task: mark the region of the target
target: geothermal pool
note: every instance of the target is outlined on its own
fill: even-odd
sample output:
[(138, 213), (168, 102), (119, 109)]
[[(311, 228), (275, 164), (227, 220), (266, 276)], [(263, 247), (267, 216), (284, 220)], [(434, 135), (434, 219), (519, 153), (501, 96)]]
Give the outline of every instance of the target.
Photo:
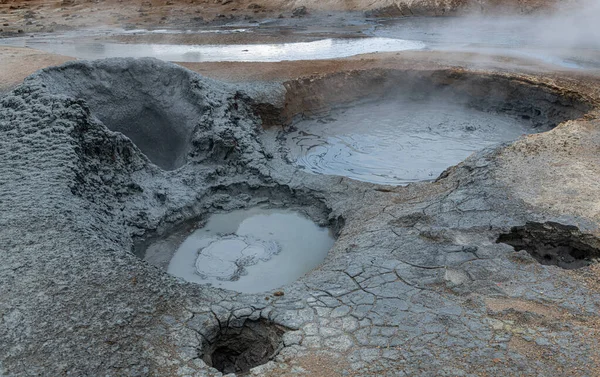
[(175, 249), (174, 254), (170, 254), (168, 248), (153, 246), (145, 258), (151, 261), (160, 252), (172, 257), (168, 263), (167, 272), (173, 275), (198, 284), (209, 284), (215, 287), (248, 293), (262, 292), (277, 288), (294, 281), (323, 262), (329, 250), (333, 246), (334, 240), (329, 230), (319, 226), (298, 212), (280, 209), (254, 208), (210, 215), (205, 226), (188, 235)]
[(425, 44), (418, 41), (411, 41), (393, 38), (330, 38), (307, 42), (272, 44), (203, 45), (161, 44), (128, 44), (82, 39), (45, 38), (8, 38), (0, 40), (0, 44), (19, 47), (28, 47), (52, 53), (75, 57), (79, 59), (96, 59), (120, 57), (152, 57), (167, 61), (178, 62), (204, 62), (227, 61), (260, 62), (269, 62), (293, 60), (332, 59), (367, 53), (412, 50), (417, 50), (425, 48)]
[(445, 169), (462, 161), (474, 152), (504, 142), (515, 140), (524, 134), (545, 131), (546, 127), (533, 128), (528, 121), (510, 115), (479, 111), (459, 104), (405, 99), (371, 102), (335, 109), (326, 116), (300, 120), (294, 123), (291, 132), (283, 131), (284, 145), (288, 152), (288, 159), (306, 171), (319, 174), (343, 176), (362, 181), (392, 185), (405, 185), (412, 182), (433, 180), (439, 176)]

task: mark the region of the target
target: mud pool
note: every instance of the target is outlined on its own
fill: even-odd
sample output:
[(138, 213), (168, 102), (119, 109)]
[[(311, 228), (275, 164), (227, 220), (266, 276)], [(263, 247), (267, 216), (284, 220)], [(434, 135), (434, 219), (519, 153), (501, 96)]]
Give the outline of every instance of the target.
[(509, 115), (483, 112), (457, 104), (425, 101), (414, 101), (406, 99), (367, 103), (335, 109), (326, 116), (300, 120), (294, 123), (291, 132), (284, 132), (280, 137), (285, 138), (285, 146), (289, 151), (289, 159), (304, 170), (318, 174), (343, 176), (373, 183), (393, 185), (404, 185), (411, 182), (434, 180), (447, 168), (460, 162), (476, 151), (504, 142), (515, 140), (524, 134), (545, 131), (545, 127), (533, 128), (529, 122)]
[(328, 229), (320, 227), (296, 211), (287, 210), (255, 208), (211, 215), (204, 226), (191, 233), (178, 245), (176, 240), (182, 235), (172, 238), (170, 242), (160, 242), (149, 247), (145, 258), (152, 263), (162, 260), (163, 267), (167, 259), (172, 256), (167, 267), (167, 272), (173, 275), (198, 284), (210, 284), (216, 287), (247, 293), (261, 292), (277, 288), (294, 281), (323, 262), (334, 241)]

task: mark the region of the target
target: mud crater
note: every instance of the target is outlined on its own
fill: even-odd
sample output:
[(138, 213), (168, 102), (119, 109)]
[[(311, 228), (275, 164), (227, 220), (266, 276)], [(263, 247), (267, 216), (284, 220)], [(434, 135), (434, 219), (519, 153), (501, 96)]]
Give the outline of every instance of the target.
[(218, 329), (215, 339), (211, 342), (205, 341), (202, 348), (204, 350), (202, 358), (206, 364), (216, 369), (224, 374), (235, 373), (239, 376), (244, 376), (253, 368), (266, 363), (275, 357), (283, 347), (282, 337), (286, 330), (285, 328), (269, 321), (262, 319), (254, 321), (247, 319), (241, 327), (226, 327)]
[[(290, 126), (277, 134), (284, 157), (303, 170), (318, 174), (346, 176), (355, 179), (379, 184), (402, 185), (412, 182), (434, 180), (447, 168), (462, 161), (474, 152), (506, 142), (511, 142), (526, 134), (548, 131), (565, 120), (579, 118), (592, 108), (583, 99), (553, 87), (498, 75), (470, 74), (454, 71), (436, 71), (432, 72), (372, 70), (331, 75), (319, 78), (298, 80), (286, 83), (288, 92), (282, 120)], [(267, 122), (273, 118), (263, 117)]]
[(192, 135), (194, 130), (204, 118), (210, 108), (207, 99), (193, 88), (198, 85), (188, 71), (174, 66), (162, 64), (152, 59), (141, 59), (145, 63), (135, 64), (123, 64), (116, 60), (109, 59), (102, 61), (96, 61), (93, 68), (78, 62), (68, 63), (59, 69), (46, 69), (41, 72), (48, 91), (52, 94), (71, 97), (85, 102), (93, 116), (111, 130), (126, 135), (152, 163), (165, 170), (175, 170), (186, 163), (188, 154), (192, 148)]
[(495, 242), (508, 244), (518, 251), (525, 250), (542, 265), (554, 265), (566, 269), (578, 269), (589, 265), (600, 259), (600, 240), (594, 236), (582, 233), (577, 227), (553, 222), (539, 223), (529, 221), (526, 225), (513, 227), (509, 233), (501, 234)]
[[(133, 251), (138, 257), (172, 275), (194, 283), (246, 293), (265, 292), (293, 282), (318, 266), (324, 261), (344, 223), (342, 218), (331, 218), (329, 209), (321, 202), (304, 193), (298, 192), (291, 194), (283, 188), (248, 189), (237, 185), (218, 188), (211, 197), (227, 198), (226, 202), (220, 202), (221, 209), (216, 208), (171, 225), (166, 224), (135, 239)], [(238, 202), (243, 197), (243, 203)]]

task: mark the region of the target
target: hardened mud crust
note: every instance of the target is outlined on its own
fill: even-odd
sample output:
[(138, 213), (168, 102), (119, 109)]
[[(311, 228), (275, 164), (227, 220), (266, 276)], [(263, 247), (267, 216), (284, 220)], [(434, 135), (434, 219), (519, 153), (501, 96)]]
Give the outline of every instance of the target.
[[(598, 343), (600, 303), (599, 272), (591, 254), (588, 265), (574, 271), (541, 264), (526, 251), (549, 237), (543, 224), (553, 224), (571, 244), (598, 235), (598, 169), (596, 165), (600, 140), (594, 93), (583, 93), (529, 77), (446, 71), (424, 73), (388, 72), (382, 76), (397, 83), (403, 77), (426, 92), (450, 91), (478, 106), (516, 112), (557, 128), (477, 153), (446, 172), (434, 182), (391, 187), (305, 173), (284, 161), (279, 145), (263, 141), (262, 108), (283, 119), (321, 106), (328, 93), (313, 88), (320, 83), (287, 82), (288, 96), (269, 103), (255, 93), (271, 90), (269, 86), (249, 88), (210, 80), (178, 66), (150, 59), (114, 59), (94, 62), (76, 62), (38, 72), (0, 100), (0, 260), (0, 376), (220, 376), (221, 371), (264, 376), (300, 375), (409, 376), (456, 375), (523, 376), (592, 376), (600, 369)], [(182, 282), (138, 258), (141, 244), (213, 212), (250, 207), (258, 204), (302, 209), (317, 223), (335, 228), (338, 237), (324, 264), (279, 292), (244, 294)], [(338, 94), (367, 84), (377, 72), (337, 73)], [(498, 239), (503, 233), (526, 241), (521, 252)], [(483, 86), (492, 92), (476, 92)]]

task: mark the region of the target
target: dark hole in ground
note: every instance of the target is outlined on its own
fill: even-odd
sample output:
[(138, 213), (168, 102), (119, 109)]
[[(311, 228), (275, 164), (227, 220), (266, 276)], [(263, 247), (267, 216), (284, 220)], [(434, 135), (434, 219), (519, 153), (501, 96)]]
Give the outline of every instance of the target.
[(282, 346), (282, 342), (281, 338), (286, 329), (266, 320), (251, 321), (247, 320), (242, 327), (234, 328), (230, 327), (219, 330), (215, 340), (211, 343), (205, 345), (206, 349), (203, 358), (207, 365), (211, 366), (216, 369), (225, 374), (232, 373), (239, 375), (244, 375), (253, 368), (266, 363), (276, 356)]
[(504, 243), (514, 247), (516, 251), (525, 250), (543, 265), (555, 265), (565, 269), (575, 269), (587, 266), (600, 257), (600, 239), (588, 234), (583, 234), (577, 227), (553, 222), (540, 223), (530, 222), (523, 226), (512, 227), (510, 233), (502, 234), (497, 238), (497, 243)]

